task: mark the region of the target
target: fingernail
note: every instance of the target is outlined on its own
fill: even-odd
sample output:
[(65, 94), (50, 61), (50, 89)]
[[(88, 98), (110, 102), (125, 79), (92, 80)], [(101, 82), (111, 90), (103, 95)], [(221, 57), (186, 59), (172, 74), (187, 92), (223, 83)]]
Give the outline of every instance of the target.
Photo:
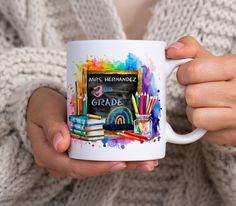
[(147, 172), (149, 172), (153, 170), (154, 168), (154, 166), (149, 165), (145, 164), (143, 165), (141, 165), (136, 168), (138, 171)]
[(62, 141), (63, 137), (59, 131), (58, 134), (57, 132), (53, 139), (53, 144), (56, 151), (57, 151), (57, 147), (60, 142)]
[(171, 44), (167, 47), (167, 49), (171, 48), (180, 49), (184, 47), (185, 45), (181, 42), (175, 42)]
[(110, 173), (120, 171), (124, 169), (125, 167), (126, 169), (126, 164), (124, 163), (118, 163), (114, 165), (110, 168), (110, 172), (112, 172)]
[(154, 163), (154, 167), (158, 166), (158, 160), (155, 160)]

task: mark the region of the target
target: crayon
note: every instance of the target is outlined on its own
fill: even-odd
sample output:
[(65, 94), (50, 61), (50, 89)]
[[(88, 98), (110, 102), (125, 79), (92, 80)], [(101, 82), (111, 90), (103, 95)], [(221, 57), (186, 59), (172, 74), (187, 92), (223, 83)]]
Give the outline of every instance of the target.
[(88, 114), (87, 113), (87, 117), (97, 119), (101, 119), (102, 117), (100, 115)]
[(132, 93), (132, 102), (135, 113), (136, 114), (138, 114), (138, 110), (135, 99)]

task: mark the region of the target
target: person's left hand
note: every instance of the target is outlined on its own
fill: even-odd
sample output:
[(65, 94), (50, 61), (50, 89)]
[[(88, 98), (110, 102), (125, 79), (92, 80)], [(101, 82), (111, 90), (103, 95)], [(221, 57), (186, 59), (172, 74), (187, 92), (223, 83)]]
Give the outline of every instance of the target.
[(227, 145), (236, 145), (236, 55), (230, 54), (219, 56), (215, 56), (205, 49), (191, 36), (187, 36), (180, 39), (176, 42), (170, 45), (166, 50), (167, 57), (172, 59), (193, 58), (193, 60), (180, 66), (177, 73), (177, 78), (180, 83), (185, 86), (185, 96), (187, 104), (187, 108), (186, 110), (189, 121), (196, 127), (203, 128), (209, 131), (205, 134), (204, 138), (211, 142)]

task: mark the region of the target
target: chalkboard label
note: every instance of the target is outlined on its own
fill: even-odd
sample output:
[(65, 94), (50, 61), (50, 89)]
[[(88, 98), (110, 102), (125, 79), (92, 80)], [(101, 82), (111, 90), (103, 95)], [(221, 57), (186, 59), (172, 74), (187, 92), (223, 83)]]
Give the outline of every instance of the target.
[(87, 104), (88, 108), (88, 113), (94, 114), (101, 115), (106, 117), (106, 123), (103, 128), (109, 130), (114, 130), (133, 129), (134, 112), (131, 99), (131, 94), (135, 94), (139, 87), (141, 89), (140, 81), (141, 83), (140, 71), (120, 70), (99, 71), (91, 70), (84, 74), (84, 80), (85, 78), (87, 83), (85, 86), (86, 91), (88, 100)]

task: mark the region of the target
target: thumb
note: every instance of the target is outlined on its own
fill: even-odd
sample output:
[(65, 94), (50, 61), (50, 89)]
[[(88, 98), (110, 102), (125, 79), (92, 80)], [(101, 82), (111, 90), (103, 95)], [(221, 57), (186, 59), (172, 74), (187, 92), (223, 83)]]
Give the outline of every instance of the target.
[(166, 48), (166, 56), (169, 58), (175, 59), (184, 58), (191, 58), (206, 57), (213, 56), (212, 54), (203, 47), (201, 45), (196, 39), (191, 36), (185, 36), (181, 38), (176, 42), (171, 44)]
[(57, 152), (64, 152), (69, 148), (70, 144), (70, 134), (67, 125), (64, 120), (63, 118), (58, 118), (54, 116), (50, 116), (47, 121), (43, 124), (43, 128), (48, 140), (52, 145)]

